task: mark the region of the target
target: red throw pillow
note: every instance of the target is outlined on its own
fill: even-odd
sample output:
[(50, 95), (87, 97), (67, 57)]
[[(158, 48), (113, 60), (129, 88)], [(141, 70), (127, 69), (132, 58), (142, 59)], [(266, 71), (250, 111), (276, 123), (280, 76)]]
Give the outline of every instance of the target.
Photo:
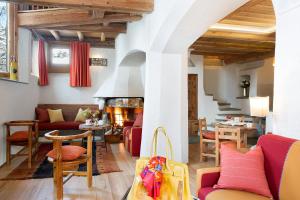
[(272, 199), (272, 195), (269, 188), (265, 173), (264, 166), (264, 156), (261, 147), (257, 146), (255, 149), (251, 150), (246, 153), (241, 153), (234, 149), (226, 146), (227, 145), (222, 145), (221, 150), (221, 170), (220, 177), (218, 181), (218, 184), (214, 186), (214, 188), (227, 189), (232, 189), (245, 191), (254, 193), (268, 197)]
[[(62, 146), (62, 160), (65, 161), (70, 161), (75, 160), (81, 156), (86, 153), (86, 149), (82, 147), (78, 146), (68, 145), (64, 146)], [(55, 151), (54, 149), (49, 152), (48, 152), (47, 156), (54, 160), (56, 159), (56, 149)]]
[(143, 121), (143, 113), (139, 113), (137, 116), (135, 121), (134, 122), (133, 127), (142, 127)]
[(50, 122), (50, 120), (49, 116), (48, 111), (47, 109), (37, 108), (36, 109), (36, 117), (38, 121), (39, 119), (39, 122)]

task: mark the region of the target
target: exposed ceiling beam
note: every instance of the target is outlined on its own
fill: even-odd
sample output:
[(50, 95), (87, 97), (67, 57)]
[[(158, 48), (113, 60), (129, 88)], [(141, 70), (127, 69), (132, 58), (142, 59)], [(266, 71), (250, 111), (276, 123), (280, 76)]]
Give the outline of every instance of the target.
[(62, 7), (71, 8), (90, 9), (94, 9), (92, 10), (99, 9), (109, 11), (119, 12), (132, 13), (148, 13), (153, 11), (154, 7), (154, 0), (100, 0), (5, 0), (11, 2), (32, 4), (43, 5), (55, 6)]
[(272, 35), (263, 35), (244, 33), (227, 32), (217, 31), (208, 31), (201, 37), (204, 38), (215, 38), (230, 39), (238, 41), (238, 40), (243, 41), (250, 41), (267, 42), (273, 42), (275, 41), (275, 37)]
[(48, 31), (51, 33), (56, 40), (60, 40), (60, 36), (58, 32), (59, 31), (52, 30)]
[[(101, 42), (99, 38), (89, 38), (85, 37), (84, 42), (87, 42), (91, 44), (91, 46), (95, 47), (110, 48), (115, 48), (115, 41), (113, 39), (107, 40), (103, 42)], [(53, 38), (51, 37), (45, 37), (46, 41), (53, 44), (69, 44), (69, 42), (74, 41), (78, 41), (78, 37), (61, 37), (61, 40), (59, 41), (53, 40)]]
[(54, 27), (64, 26), (85, 25), (102, 24), (107, 23), (124, 22), (128, 22), (137, 21), (142, 19), (142, 15), (118, 14), (112, 14), (106, 15), (102, 18), (94, 18), (90, 12), (84, 10), (70, 9), (52, 9), (50, 10), (45, 10), (37, 12), (36, 11), (28, 12), (22, 12), (18, 13), (18, 18), (19, 26), (26, 27), (38, 28), (49, 27), (49, 28)]
[(217, 50), (222, 49), (230, 51), (230, 50), (234, 50), (244, 52), (261, 52), (270, 51), (274, 49), (275, 48), (264, 48), (252, 46), (241, 46), (227, 45), (221, 44), (215, 43), (217, 44), (196, 44), (192, 45), (192, 49), (193, 48), (196, 50), (207, 49), (211, 49), (213, 48)]
[(228, 59), (224, 59), (225, 64), (240, 63), (246, 63), (259, 60), (263, 60), (267, 58), (274, 57), (274, 51), (272, 51), (263, 53), (250, 54), (242, 56), (233, 57)]
[[(122, 33), (126, 33), (127, 28), (126, 24), (120, 24), (116, 25), (112, 24), (108, 26), (98, 25), (86, 25), (68, 26), (56, 27), (52, 27), (53, 30), (67, 30), (85, 32), (113, 32)], [(49, 28), (45, 27), (43, 27), (47, 29)]]
[(93, 10), (92, 13), (92, 17), (95, 18), (103, 18), (105, 15), (105, 11), (97, 10)]
[(77, 33), (79, 41), (83, 41), (84, 40), (84, 36), (82, 32), (78, 31), (77, 32)]
[(252, 43), (247, 42), (241, 43), (243, 42), (238, 42), (230, 40), (224, 40), (216, 41), (218, 40), (211, 41), (201, 40), (201, 39), (197, 41), (191, 46), (204, 45), (211, 45), (223, 47), (235, 47), (250, 48), (254, 48), (254, 49), (258, 48), (265, 49), (274, 49), (275, 47), (275, 42), (273, 43), (262, 43), (250, 42)]
[(236, 56), (245, 55), (245, 53), (234, 53), (218, 51), (208, 51), (200, 50), (202, 51), (197, 50), (193, 50), (191, 53), (191, 54), (198, 55), (216, 56), (224, 57), (228, 56), (228, 57), (232, 56)]

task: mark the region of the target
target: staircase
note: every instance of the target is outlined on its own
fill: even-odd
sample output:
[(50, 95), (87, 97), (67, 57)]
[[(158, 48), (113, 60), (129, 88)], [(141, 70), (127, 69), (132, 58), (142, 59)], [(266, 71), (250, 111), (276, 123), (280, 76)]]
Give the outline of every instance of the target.
[(216, 120), (217, 122), (226, 121), (226, 117), (228, 116), (233, 118), (234, 117), (243, 117), (245, 118), (245, 122), (252, 122), (253, 120), (251, 116), (243, 114), (241, 109), (237, 108), (231, 107), (231, 104), (227, 102), (224, 102), (218, 101), (219, 111), (216, 117)]
[[(232, 118), (235, 117), (244, 117), (246, 123), (247, 122), (253, 122), (253, 118), (251, 116), (244, 114), (240, 108), (238, 108), (232, 107), (231, 103), (218, 100), (219, 99), (215, 98), (213, 94), (207, 94), (207, 96), (211, 96), (213, 97), (213, 101), (216, 101), (218, 105), (218, 112), (215, 119), (215, 122), (219, 122), (226, 121), (228, 116)], [(208, 129), (212, 129), (214, 128), (214, 124), (209, 124), (208, 127)]]

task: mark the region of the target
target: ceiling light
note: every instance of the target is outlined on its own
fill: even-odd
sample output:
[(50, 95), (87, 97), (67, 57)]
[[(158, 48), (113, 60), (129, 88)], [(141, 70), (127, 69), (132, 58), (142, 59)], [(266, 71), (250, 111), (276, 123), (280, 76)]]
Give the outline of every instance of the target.
[(218, 23), (209, 27), (209, 30), (217, 30), (226, 31), (239, 32), (244, 33), (261, 34), (268, 34), (272, 33), (276, 31), (276, 26), (269, 27), (267, 28), (262, 27), (244, 26), (236, 25), (226, 24), (222, 24)]

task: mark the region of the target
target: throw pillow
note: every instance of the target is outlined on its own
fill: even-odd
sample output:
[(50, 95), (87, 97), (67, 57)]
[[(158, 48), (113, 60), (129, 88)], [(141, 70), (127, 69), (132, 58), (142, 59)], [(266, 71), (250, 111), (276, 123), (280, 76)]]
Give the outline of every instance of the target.
[(49, 122), (50, 120), (49, 115), (47, 109), (37, 108), (35, 109), (36, 113), (36, 119), (40, 121), (38, 122)]
[(78, 112), (74, 121), (77, 122), (86, 122), (84, 121), (88, 118), (86, 118), (86, 114), (87, 112), (91, 112), (92, 111), (88, 108), (84, 110), (81, 108), (79, 108)]
[(220, 153), (221, 153), (221, 170), (220, 177), (217, 184), (214, 188), (240, 190), (254, 193), (268, 197), (272, 199), (272, 195), (269, 188), (265, 173), (264, 166), (264, 156), (261, 147), (257, 146), (255, 149), (251, 150), (246, 153), (241, 153), (234, 149), (226, 146), (227, 145), (222, 145)]
[(62, 113), (62, 109), (53, 110), (49, 109), (48, 110), (50, 121), (51, 123), (58, 122), (64, 122), (63, 114)]
[[(78, 146), (68, 145), (64, 146), (62, 146), (62, 160), (65, 161), (70, 161), (75, 160), (81, 156), (86, 153), (86, 149), (82, 147)], [(52, 161), (56, 159), (56, 150), (51, 150), (47, 155)]]

